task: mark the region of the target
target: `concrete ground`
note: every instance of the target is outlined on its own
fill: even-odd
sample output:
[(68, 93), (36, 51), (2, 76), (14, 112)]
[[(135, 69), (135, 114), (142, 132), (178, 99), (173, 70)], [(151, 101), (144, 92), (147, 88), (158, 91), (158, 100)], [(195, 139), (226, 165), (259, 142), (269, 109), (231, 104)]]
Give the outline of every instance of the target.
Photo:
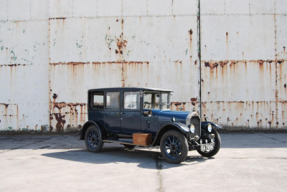
[(275, 134), (258, 133), (254, 134), (229, 133), (221, 134), (222, 142), (222, 148), (214, 158), (202, 158), (196, 151), (191, 151), (187, 160), (179, 165), (170, 164), (163, 161), (159, 155), (159, 149), (146, 149), (138, 148), (134, 151), (126, 151), (121, 145), (113, 144), (105, 144), (102, 153), (91, 153), (86, 151), (84, 143), (75, 136), (67, 135), (34, 135), (0, 136), (0, 192), (39, 191), (43, 192), (48, 191), (137, 191), (193, 191), (197, 190), (206, 191), (278, 191), (287, 191), (287, 133)]

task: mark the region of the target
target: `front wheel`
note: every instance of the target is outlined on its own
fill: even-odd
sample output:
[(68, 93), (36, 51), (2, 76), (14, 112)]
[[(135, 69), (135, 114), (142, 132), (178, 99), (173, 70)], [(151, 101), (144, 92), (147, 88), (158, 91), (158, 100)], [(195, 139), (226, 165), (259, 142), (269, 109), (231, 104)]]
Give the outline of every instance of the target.
[(173, 130), (169, 130), (171, 131), (168, 131), (163, 135), (161, 139), (160, 144), (161, 153), (165, 160), (170, 163), (178, 164), (185, 160), (187, 156), (188, 152), (188, 145), (186, 137), (181, 133), (180, 132)]
[(205, 157), (211, 157), (217, 154), (220, 149), (221, 143), (221, 139), (219, 134), (213, 127), (211, 134), (214, 134), (214, 138), (210, 138), (210, 134), (208, 134), (206, 130), (201, 130), (203, 131), (202, 135), (204, 135), (204, 137), (200, 139), (200, 145), (197, 149), (198, 153)]
[(88, 128), (85, 135), (85, 143), (88, 150), (92, 152), (100, 152), (103, 146), (102, 136), (99, 127), (93, 125)]

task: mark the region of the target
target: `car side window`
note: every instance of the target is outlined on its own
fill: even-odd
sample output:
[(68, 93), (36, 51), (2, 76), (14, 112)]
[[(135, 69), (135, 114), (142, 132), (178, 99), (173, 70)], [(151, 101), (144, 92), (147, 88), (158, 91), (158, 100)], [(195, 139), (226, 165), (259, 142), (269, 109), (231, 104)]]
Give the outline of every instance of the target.
[(144, 105), (143, 103), (144, 109), (160, 109), (160, 94), (156, 93), (145, 93), (144, 96)]
[(92, 107), (96, 109), (103, 109), (104, 107), (104, 92), (96, 92), (92, 94), (92, 99), (91, 97), (92, 101)]
[(124, 92), (124, 109), (127, 110), (139, 110), (140, 108), (140, 93), (138, 92)]
[(106, 95), (106, 108), (109, 109), (118, 109), (118, 111), (120, 107), (119, 106), (120, 93), (118, 92), (107, 92)]
[(144, 97), (143, 101), (144, 100), (143, 108), (146, 109), (151, 109), (152, 107), (152, 94), (148, 93), (146, 93), (145, 92)]

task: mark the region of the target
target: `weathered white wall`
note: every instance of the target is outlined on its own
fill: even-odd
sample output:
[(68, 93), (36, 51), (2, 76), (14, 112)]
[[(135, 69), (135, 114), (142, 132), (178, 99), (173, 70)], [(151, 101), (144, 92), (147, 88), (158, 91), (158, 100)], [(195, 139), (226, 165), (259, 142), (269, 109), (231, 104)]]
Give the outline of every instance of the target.
[(230, 127), (271, 128), (286, 128), (287, 118), (287, 94), (286, 83), (287, 65), (286, 61), (287, 29), (287, 19), (286, 15), (287, 11), (287, 1), (279, 0), (245, 0), (236, 2), (232, 0), (210, 1), (202, 0), (202, 12), (201, 16), (202, 36), (202, 49), (203, 81), (204, 79), (202, 96), (203, 102), (203, 113), (212, 120)]
[[(126, 86), (142, 86), (174, 89), (173, 102), (173, 109), (198, 110), (199, 92), (199, 70), (197, 36), (197, 0), (0, 0), (0, 130), (11, 129), (15, 130), (22, 129), (61, 131), (80, 126), (87, 120), (86, 93), (89, 88)], [(233, 127), (286, 129), (287, 109), (286, 98), (287, 94), (286, 61), (287, 29), (286, 25), (287, 13), (287, 2), (283, 0), (245, 0), (241, 1), (229, 0), (201, 0), (201, 28), (202, 88), (203, 114), (210, 120), (220, 123), (229, 129)]]
[(24, 0), (20, 1), (16, 0), (1, 0), (0, 3), (0, 122), (0, 130), (13, 129), (13, 130), (26, 129), (40, 130), (42, 126), (48, 127), (49, 121), (49, 97), (48, 92), (49, 50), (49, 22), (46, 7), (37, 0), (30, 1)]

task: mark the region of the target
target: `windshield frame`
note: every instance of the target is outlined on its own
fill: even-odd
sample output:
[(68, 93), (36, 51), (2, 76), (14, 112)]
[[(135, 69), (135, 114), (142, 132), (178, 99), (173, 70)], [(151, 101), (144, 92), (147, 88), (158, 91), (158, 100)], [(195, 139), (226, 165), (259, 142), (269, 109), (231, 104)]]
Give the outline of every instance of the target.
[[(171, 108), (171, 92), (165, 91), (144, 91), (143, 94), (143, 110), (170, 110)], [(149, 95), (147, 94), (151, 94), (150, 102), (145, 102), (145, 95)], [(163, 95), (166, 94), (167, 94), (166, 104), (163, 103)], [(159, 95), (159, 100), (157, 105), (156, 100), (157, 95)], [(145, 107), (145, 105), (148, 106), (150, 107)], [(157, 106), (159, 107), (156, 107)]]

